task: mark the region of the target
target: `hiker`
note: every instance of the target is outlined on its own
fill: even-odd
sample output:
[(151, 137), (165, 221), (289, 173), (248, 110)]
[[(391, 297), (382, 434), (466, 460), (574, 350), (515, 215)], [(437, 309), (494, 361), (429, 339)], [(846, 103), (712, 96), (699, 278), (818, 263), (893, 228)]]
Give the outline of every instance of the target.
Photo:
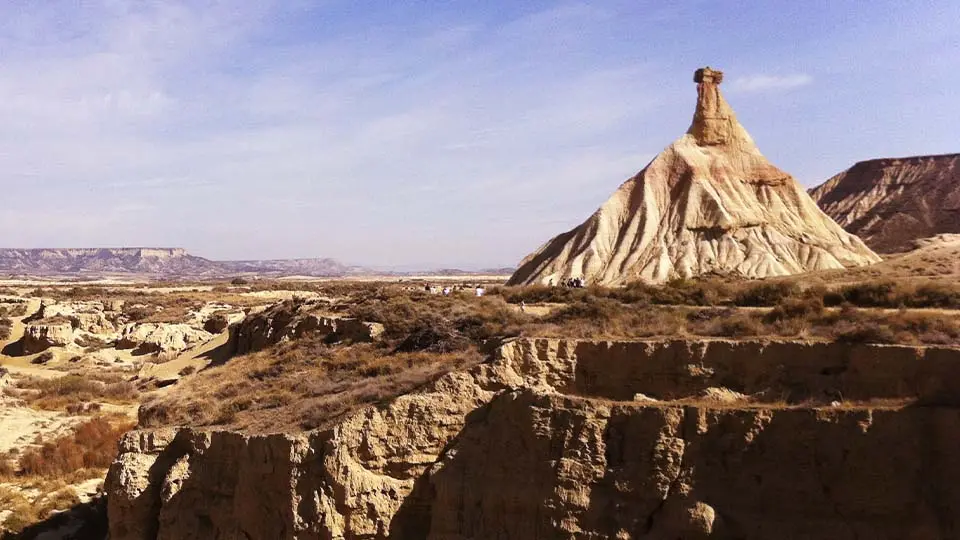
[(525, 311), (525, 301), (521, 300), (520, 305), (520, 309), (521, 313), (524, 313)]

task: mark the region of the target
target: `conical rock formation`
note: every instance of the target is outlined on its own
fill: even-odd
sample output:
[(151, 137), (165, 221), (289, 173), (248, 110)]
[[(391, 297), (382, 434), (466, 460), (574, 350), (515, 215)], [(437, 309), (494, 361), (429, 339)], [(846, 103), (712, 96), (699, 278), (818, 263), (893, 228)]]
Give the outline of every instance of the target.
[(732, 275), (753, 278), (794, 274), (809, 271), (867, 265), (881, 260), (860, 239), (844, 230), (820, 210), (793, 177), (766, 161), (719, 91), (722, 72), (705, 68), (696, 71), (698, 98), (693, 121), (689, 131), (664, 150), (638, 174), (624, 183), (588, 220), (576, 228), (554, 238), (521, 262), (509, 284), (557, 283), (570, 277), (580, 277), (592, 284), (614, 285), (640, 280), (653, 283), (708, 274)]

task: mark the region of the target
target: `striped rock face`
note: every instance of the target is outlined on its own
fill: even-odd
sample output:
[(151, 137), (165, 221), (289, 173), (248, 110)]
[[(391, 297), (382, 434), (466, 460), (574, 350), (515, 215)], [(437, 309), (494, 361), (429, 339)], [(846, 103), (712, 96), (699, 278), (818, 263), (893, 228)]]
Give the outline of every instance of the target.
[(824, 213), (792, 176), (771, 164), (761, 153), (720, 92), (722, 72), (706, 68), (696, 71), (697, 103), (691, 128), (650, 162), (642, 171), (627, 181), (583, 224), (550, 240), (522, 261), (510, 284), (548, 284), (579, 276), (591, 284), (616, 285), (639, 280), (654, 283), (709, 274), (758, 278), (873, 264), (881, 259), (858, 238), (847, 232)]
[(905, 252), (935, 240), (943, 244), (944, 239), (922, 241), (939, 235), (960, 233), (960, 153), (899, 158), (885, 158), (859, 162), (809, 192), (821, 208), (848, 231), (859, 236), (873, 249), (882, 253)]

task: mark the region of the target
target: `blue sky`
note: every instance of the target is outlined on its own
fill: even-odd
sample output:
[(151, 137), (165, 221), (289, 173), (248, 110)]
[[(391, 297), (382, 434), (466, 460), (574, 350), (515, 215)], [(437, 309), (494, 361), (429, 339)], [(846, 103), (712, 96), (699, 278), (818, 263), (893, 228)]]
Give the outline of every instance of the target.
[(766, 156), (810, 187), (864, 158), (960, 152), (960, 1), (743, 1), (665, 2), (367, 1), (50, 1), (8, 0), (0, 6), (0, 244), (6, 247), (181, 246), (213, 259), (313, 257), (330, 256), (355, 264), (410, 267), (511, 265), (552, 236), (580, 223), (622, 183), (689, 127), (695, 97), (693, 70), (705, 64), (725, 70), (724, 93)]

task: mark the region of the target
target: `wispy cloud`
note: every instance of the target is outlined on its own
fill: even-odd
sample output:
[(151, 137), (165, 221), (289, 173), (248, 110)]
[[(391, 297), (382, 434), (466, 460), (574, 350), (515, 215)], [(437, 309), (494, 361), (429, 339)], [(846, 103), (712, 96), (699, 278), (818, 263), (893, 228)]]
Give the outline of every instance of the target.
[[(796, 40), (754, 32), (757, 21), (737, 19), (721, 8), (708, 17), (687, 6), (652, 15), (650, 2), (564, 0), (546, 3), (497, 1), (474, 3), (383, 2), (368, 6), (350, 0), (231, 2), (220, 0), (91, 0), (0, 3), (0, 188), (11, 205), (0, 205), (0, 225), (6, 245), (180, 244), (212, 259), (332, 256), (363, 264), (401, 264), (427, 260), (495, 265), (516, 261), (559, 230), (586, 218), (615, 188), (687, 127), (695, 92), (689, 76), (704, 59), (737, 58), (744, 66), (726, 65), (730, 90), (754, 94), (811, 85), (805, 66), (817, 66), (816, 77), (892, 77), (894, 72), (849, 69), (862, 64), (870, 48), (838, 47), (798, 26)], [(748, 127), (763, 136), (765, 151), (780, 146), (800, 156), (825, 137), (796, 138), (796, 129), (778, 135), (785, 113), (813, 123), (802, 106), (764, 115), (767, 100), (750, 99), (756, 119)], [(856, 111), (865, 94), (851, 85), (852, 98), (832, 100), (832, 123)], [(956, 130), (945, 115), (916, 115), (926, 123), (942, 121), (943, 140), (954, 143)], [(919, 32), (898, 33), (889, 46), (901, 50)], [(841, 141), (830, 145), (836, 165), (850, 154)], [(767, 19), (785, 18), (782, 8), (750, 11)], [(955, 111), (946, 91), (939, 110)], [(944, 44), (958, 33), (944, 23)], [(125, 207), (129, 201), (149, 201), (150, 207)], [(763, 28), (794, 28), (765, 21)], [(807, 59), (797, 54), (799, 47), (811, 48)], [(808, 98), (827, 85), (812, 85)]]
[(809, 85), (813, 82), (813, 77), (807, 74), (802, 74), (779, 75), (765, 75), (761, 74), (744, 76), (735, 78), (731, 83), (730, 87), (734, 91), (742, 93), (752, 93), (788, 90)]

